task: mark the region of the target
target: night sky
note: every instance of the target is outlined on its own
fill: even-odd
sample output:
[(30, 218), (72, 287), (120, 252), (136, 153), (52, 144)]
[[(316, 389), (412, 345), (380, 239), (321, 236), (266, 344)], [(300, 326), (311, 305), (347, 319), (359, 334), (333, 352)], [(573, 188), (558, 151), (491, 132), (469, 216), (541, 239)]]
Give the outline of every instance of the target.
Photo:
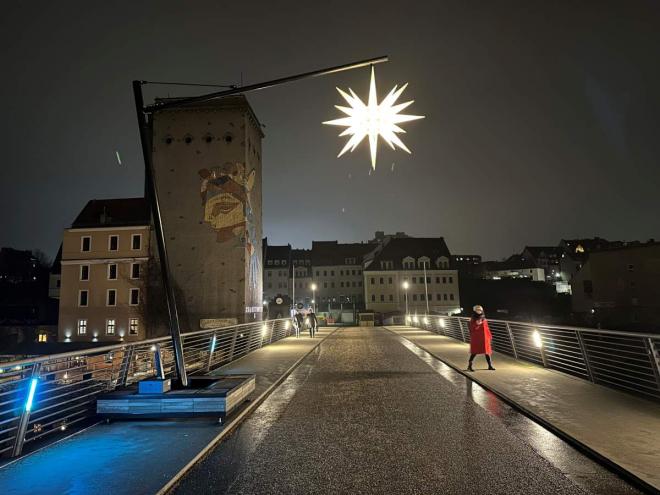
[[(335, 158), (346, 139), (336, 137), (341, 128), (320, 125), (322, 121), (340, 116), (333, 106), (342, 102), (334, 87), (350, 87), (366, 99), (369, 77), (368, 68), (300, 82), (248, 95), (264, 128), (264, 231), (270, 242), (309, 248), (312, 240), (360, 241), (372, 238), (374, 230), (403, 231), (416, 236), (444, 236), (452, 252), (498, 258), (521, 251), (525, 244), (557, 244), (561, 238), (597, 235), (618, 240), (660, 238), (660, 3), (655, 0), (598, 1), (444, 2), (242, 2), (162, 1), (90, 2), (5, 2), (0, 20), (2, 113), (0, 187), (0, 246), (42, 250), (54, 257), (64, 230), (88, 199), (139, 196), (143, 190), (143, 167), (130, 84), (132, 79), (247, 84), (386, 54), (391, 62), (375, 67), (380, 94), (398, 83), (410, 82), (401, 100), (416, 99), (406, 113), (426, 115), (426, 119), (407, 124), (403, 140), (414, 153), (390, 152), (380, 145), (378, 166), (372, 175), (366, 141), (352, 154)], [(185, 88), (159, 87), (147, 92), (148, 97), (196, 93)]]

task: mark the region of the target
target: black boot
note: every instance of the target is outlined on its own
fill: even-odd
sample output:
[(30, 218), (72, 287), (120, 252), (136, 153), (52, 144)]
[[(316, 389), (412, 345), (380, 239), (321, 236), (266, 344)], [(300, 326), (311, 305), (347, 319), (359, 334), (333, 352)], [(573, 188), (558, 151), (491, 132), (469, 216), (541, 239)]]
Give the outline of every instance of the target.
[(493, 367), (491, 359), (489, 355), (486, 355), (486, 359), (488, 364), (488, 370), (495, 370), (495, 368)]

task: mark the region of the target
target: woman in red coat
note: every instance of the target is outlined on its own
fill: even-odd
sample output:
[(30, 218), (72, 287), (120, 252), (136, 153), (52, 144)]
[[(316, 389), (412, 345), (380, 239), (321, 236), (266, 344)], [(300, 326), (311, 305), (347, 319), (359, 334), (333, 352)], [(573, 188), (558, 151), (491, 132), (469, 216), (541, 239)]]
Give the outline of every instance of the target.
[(469, 371), (474, 371), (472, 366), (474, 358), (478, 354), (484, 354), (487, 362), (489, 370), (495, 370), (492, 364), (491, 357), (492, 352), (491, 343), (491, 333), (482, 306), (477, 305), (473, 307), (473, 314), (469, 323), (470, 339), (470, 353), (468, 368)]

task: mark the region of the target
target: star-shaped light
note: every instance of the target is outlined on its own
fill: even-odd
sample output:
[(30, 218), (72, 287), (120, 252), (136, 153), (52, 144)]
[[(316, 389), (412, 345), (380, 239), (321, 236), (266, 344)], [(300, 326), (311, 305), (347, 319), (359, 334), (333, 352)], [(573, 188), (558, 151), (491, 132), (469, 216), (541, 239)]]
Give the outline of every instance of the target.
[(396, 134), (406, 132), (396, 124), (424, 118), (424, 116), (408, 115), (398, 113), (412, 104), (414, 100), (398, 104), (394, 104), (407, 86), (407, 82), (400, 89), (396, 85), (378, 105), (374, 70), (372, 66), (368, 103), (366, 104), (349, 88), (350, 95), (338, 88), (336, 89), (351, 107), (335, 105), (336, 108), (348, 116), (322, 123), (330, 125), (344, 126), (347, 128), (338, 136), (351, 136), (337, 157), (341, 156), (347, 151), (353, 151), (364, 138), (368, 136), (371, 154), (371, 162), (374, 170), (376, 165), (377, 144), (379, 135), (393, 150), (398, 147), (411, 154), (411, 152)]

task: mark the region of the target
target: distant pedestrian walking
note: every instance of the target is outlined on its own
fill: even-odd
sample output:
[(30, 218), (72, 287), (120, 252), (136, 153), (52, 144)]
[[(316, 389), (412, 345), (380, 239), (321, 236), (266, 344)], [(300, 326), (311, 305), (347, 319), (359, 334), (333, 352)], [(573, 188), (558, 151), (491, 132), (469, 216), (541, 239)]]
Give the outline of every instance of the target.
[(309, 329), (310, 337), (315, 337), (316, 331), (318, 325), (318, 321), (316, 316), (314, 312), (310, 311), (307, 316), (308, 320)]
[(473, 314), (469, 323), (470, 339), (470, 354), (468, 366), (468, 371), (474, 371), (473, 366), (473, 360), (477, 354), (484, 354), (487, 362), (489, 370), (495, 370), (492, 364), (491, 357), (492, 352), (491, 343), (492, 336), (484, 313), (483, 307), (476, 304), (473, 308)]
[(300, 337), (300, 333), (303, 327), (303, 321), (304, 323), (303, 315), (298, 311), (295, 315), (295, 317), (296, 337)]

